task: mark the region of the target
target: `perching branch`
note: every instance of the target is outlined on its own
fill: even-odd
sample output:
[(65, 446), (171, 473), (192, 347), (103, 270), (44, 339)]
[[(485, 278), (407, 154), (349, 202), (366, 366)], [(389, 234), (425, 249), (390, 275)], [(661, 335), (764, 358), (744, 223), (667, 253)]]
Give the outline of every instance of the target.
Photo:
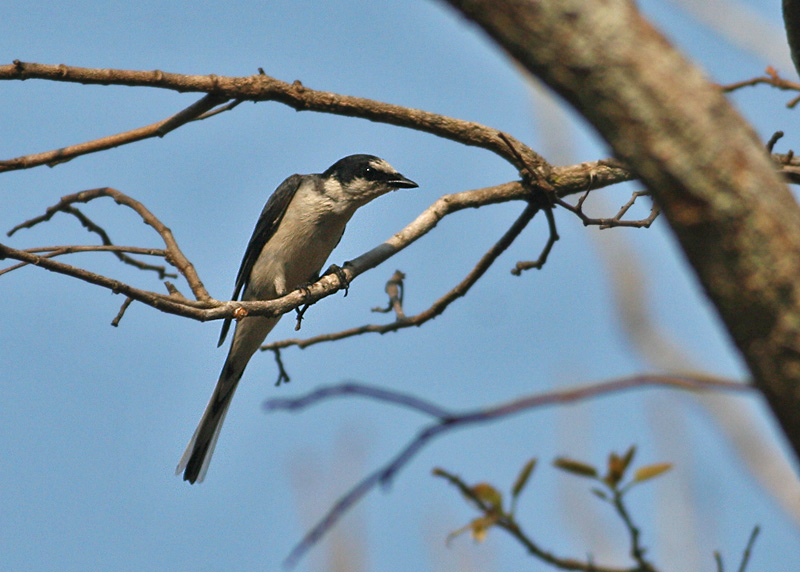
[[(310, 287), (267, 302), (219, 301), (212, 298), (205, 289), (193, 266), (183, 254), (168, 227), (139, 202), (115, 189), (100, 188), (65, 196), (42, 215), (23, 222), (13, 229), (28, 228), (47, 221), (56, 214), (79, 202), (87, 202), (103, 196), (109, 196), (117, 202), (134, 210), (144, 221), (158, 232), (167, 247), (166, 261), (175, 266), (187, 281), (196, 300), (189, 300), (175, 291), (165, 294), (144, 290), (118, 280), (36, 254), (35, 249), (19, 250), (0, 243), (0, 259), (8, 258), (98, 285), (164, 312), (203, 321), (248, 315), (279, 315), (290, 311), (304, 304), (311, 304), (340, 290), (343, 286), (338, 276), (325, 276)], [(432, 230), (444, 216), (466, 209), (519, 200), (528, 201), (532, 192), (519, 182), (510, 182), (502, 185), (442, 196), (405, 228), (378, 246), (347, 263), (343, 269), (343, 276), (348, 284), (359, 275), (383, 262)], [(628, 179), (628, 173), (621, 168), (599, 162), (552, 168), (556, 180), (553, 187), (557, 196), (565, 196), (592, 188), (599, 188)], [(21, 266), (16, 265), (0, 272), (6, 272)]]
[(393, 323), (382, 325), (368, 325), (335, 333), (325, 334), (304, 340), (298, 339), (289, 339), (267, 344), (261, 347), (261, 351), (274, 350), (295, 345), (302, 348), (322, 342), (337, 340), (369, 332), (384, 333), (414, 326), (419, 326), (443, 313), (450, 304), (459, 298), (465, 296), (471, 287), (480, 279), (493, 263), (513, 242), (532, 219), (539, 209), (535, 204), (529, 203), (518, 218), (500, 239), (483, 256), (462, 281), (435, 302), (426, 310), (412, 317), (401, 316)]
[(753, 388), (748, 384), (705, 376), (640, 375), (573, 389), (532, 395), (494, 406), (475, 410), (458, 412), (446, 409), (408, 394), (352, 383), (320, 388), (300, 398), (276, 398), (265, 401), (264, 407), (268, 411), (282, 410), (297, 411), (335, 397), (363, 396), (408, 408), (433, 418), (431, 423), (423, 427), (407, 445), (385, 465), (367, 476), (337, 501), (318, 524), (307, 533), (303, 539), (292, 551), (284, 563), (289, 567), (294, 566), (310, 548), (314, 546), (348, 510), (377, 485), (388, 485), (399, 471), (424, 447), (437, 437), (454, 429), (504, 419), (535, 408), (557, 404), (572, 403), (636, 388), (663, 386), (695, 391), (724, 390), (748, 392)]
[[(262, 352), (294, 346), (303, 349), (316, 344), (335, 341), (368, 333), (382, 334), (421, 325), (441, 314), (453, 301), (466, 294), (469, 289), (486, 271), (498, 256), (508, 247), (528, 223), (522, 223), (523, 217), (533, 216), (539, 208), (529, 206), (500, 240), (481, 259), (469, 274), (448, 292), (437, 300), (427, 310), (412, 316), (400, 316), (393, 322), (386, 324), (369, 324), (306, 338), (291, 338), (268, 343), (261, 347)], [(534, 261), (519, 261), (511, 271), (515, 275), (519, 275), (525, 270), (542, 267), (558, 237), (552, 208), (545, 208), (548, 224), (549, 236), (538, 259)], [(614, 219), (589, 219), (602, 221), (609, 226), (644, 226), (636, 221), (620, 221), (621, 217), (626, 213), (637, 197), (645, 193), (634, 193), (633, 198), (621, 208)], [(586, 218), (579, 206), (576, 208), (556, 197), (556, 202), (560, 206), (564, 206), (581, 217)], [(557, 197), (563, 196), (564, 189), (556, 186), (555, 191)], [(654, 219), (658, 212), (654, 206), (650, 218)], [(427, 224), (432, 228), (440, 219)], [(451, 207), (452, 202), (444, 202), (443, 206)], [(582, 200), (587, 196), (587, 190), (583, 195)]]

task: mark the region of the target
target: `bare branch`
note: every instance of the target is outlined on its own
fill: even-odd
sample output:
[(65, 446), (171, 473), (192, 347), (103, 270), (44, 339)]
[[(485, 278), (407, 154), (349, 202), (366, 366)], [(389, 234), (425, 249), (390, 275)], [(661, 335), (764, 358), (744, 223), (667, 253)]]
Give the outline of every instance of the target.
[[(70, 245), (65, 246), (37, 247), (23, 250), (26, 252), (35, 254), (44, 253), (44, 257), (51, 258), (58, 256), (80, 252), (99, 252), (126, 253), (154, 256), (166, 257), (167, 251), (162, 249), (109, 245)], [(0, 270), (0, 275), (12, 271), (29, 264), (28, 262), (23, 262)], [(176, 277), (177, 276), (165, 272), (162, 276), (160, 270), (165, 270), (164, 266), (153, 266), (152, 269), (159, 271), (160, 277)], [(143, 269), (149, 269), (144, 266)], [(151, 265), (144, 265), (148, 267)]]
[[(125, 295), (162, 311), (200, 320), (210, 319), (206, 309), (215, 302), (219, 305), (222, 304), (211, 299), (203, 302), (187, 300), (185, 298), (175, 299), (168, 296), (140, 289), (111, 278), (80, 268), (53, 260), (46, 256), (40, 256), (24, 250), (19, 250), (0, 244), (0, 259), (9, 258), (40, 267), (50, 271), (76, 278), (108, 289), (115, 293), (121, 293)], [(21, 266), (17, 264), (14, 268)]]
[(433, 422), (420, 430), (415, 438), (386, 464), (363, 479), (335, 503), (319, 523), (312, 528), (294, 548), (285, 561), (286, 567), (293, 567), (331, 528), (345, 513), (378, 484), (388, 485), (397, 473), (425, 446), (436, 437), (456, 428), (503, 419), (535, 408), (557, 404), (566, 404), (636, 388), (664, 386), (694, 391), (725, 390), (750, 392), (752, 388), (749, 384), (707, 376), (679, 375), (639, 375), (572, 389), (532, 395), (491, 407), (461, 412), (450, 411), (408, 394), (355, 383), (348, 383), (318, 389), (300, 398), (277, 398), (268, 400), (263, 404), (266, 411), (285, 410), (296, 411), (332, 398), (358, 395), (409, 408), (434, 418)]
[[(204, 92), (222, 100), (253, 101), (277, 101), (300, 111), (316, 111), (361, 118), (423, 131), (467, 145), (481, 147), (494, 152), (521, 169), (516, 158), (496, 130), (473, 122), (456, 119), (420, 110), (407, 108), (358, 97), (347, 96), (305, 88), (298, 80), (290, 84), (263, 74), (246, 77), (206, 76), (177, 74), (158, 71), (141, 71), (87, 68), (22, 62), (16, 59), (11, 65), (0, 66), (0, 80), (23, 80), (35, 78), (53, 81), (87, 84), (139, 86), (173, 90), (179, 92)], [(527, 163), (534, 166), (544, 177), (549, 177), (549, 166), (545, 160), (526, 145), (507, 135)]]
[(274, 349), (275, 360), (278, 367), (279, 373), (275, 386), (279, 386), (283, 383), (289, 383), (291, 380), (289, 375), (284, 366), (281, 356), (280, 349)]
[[(800, 91), (800, 83), (787, 80), (780, 77), (776, 69), (769, 66), (766, 70), (766, 75), (753, 78), (730, 84), (719, 86), (723, 93), (729, 93), (747, 87), (755, 86), (761, 84), (769, 85), (778, 89), (785, 91)], [(800, 100), (800, 97), (795, 97), (787, 103), (787, 108), (794, 108)]]
[(111, 323), (112, 327), (118, 327), (119, 324), (125, 312), (130, 305), (133, 301), (132, 297), (127, 297), (123, 303), (118, 313)]
[(91, 231), (100, 235), (104, 243), (111, 245), (110, 239), (103, 229), (98, 226), (72, 206), (75, 203), (87, 203), (97, 198), (106, 196), (112, 198), (116, 203), (129, 207), (141, 216), (143, 221), (154, 229), (162, 238), (166, 246), (167, 253), (166, 258), (169, 263), (176, 267), (186, 280), (198, 300), (204, 301), (211, 300), (209, 295), (199, 278), (193, 266), (183, 254), (169, 229), (142, 204), (121, 192), (109, 187), (105, 187), (80, 192), (65, 196), (55, 205), (48, 208), (44, 214), (24, 222), (13, 228), (8, 234), (10, 236), (22, 228), (31, 228), (41, 223), (49, 220), (58, 212), (67, 212), (74, 215)]
[(639, 197), (651, 195), (648, 191), (637, 191), (633, 193), (630, 200), (622, 206), (614, 217), (608, 218), (594, 218), (587, 216), (583, 210), (583, 205), (590, 191), (586, 191), (574, 206), (563, 200), (557, 198), (556, 203), (579, 217), (585, 226), (597, 226), (601, 229), (620, 227), (649, 228), (658, 216), (661, 211), (655, 203), (651, 206), (651, 211), (648, 217), (638, 220), (624, 220), (622, 218), (635, 203)]
[(549, 232), (548, 238), (538, 259), (534, 261), (518, 261), (515, 266), (511, 271), (512, 275), (519, 276), (523, 271), (531, 269), (541, 269), (544, 265), (555, 243), (559, 239), (552, 208), (548, 206), (544, 209), (548, 224)]
[(79, 156), (97, 152), (154, 137), (162, 137), (171, 131), (190, 121), (204, 119), (236, 107), (237, 101), (213, 111), (208, 111), (226, 100), (217, 96), (207, 95), (179, 113), (159, 122), (146, 126), (121, 133), (78, 144), (40, 153), (31, 154), (7, 160), (0, 160), (0, 172), (32, 168), (43, 165), (54, 166)]
[[(490, 248), (461, 282), (431, 305), (428, 309), (412, 317), (399, 317), (395, 322), (384, 325), (372, 325), (355, 328), (336, 333), (322, 335), (304, 340), (294, 339), (284, 340), (264, 345), (261, 350), (272, 350), (296, 345), (302, 348), (325, 341), (332, 341), (370, 332), (384, 333), (414, 326), (419, 326), (443, 313), (448, 306), (457, 299), (464, 296), (469, 290), (483, 275), (497, 258), (506, 250), (532, 219), (540, 207), (529, 202), (523, 212), (495, 245)], [(424, 212), (415, 223), (425, 214)]]
[[(88, 231), (97, 234), (105, 246), (114, 246), (107, 232), (78, 209), (65, 203), (59, 210), (68, 214), (75, 216)], [(126, 250), (112, 249), (108, 251), (114, 253), (117, 258), (124, 263), (131, 265), (141, 270), (151, 270), (157, 272), (161, 280), (167, 277), (173, 278), (177, 278), (177, 274), (167, 273), (164, 266), (149, 264), (135, 259), (125, 254)], [(7, 234), (9, 237), (22, 228), (29, 228), (41, 221), (48, 220), (38, 216), (37, 219), (32, 219), (13, 228)], [(167, 257), (166, 251), (159, 251), (163, 257)], [(68, 253), (68, 250), (62, 250), (58, 255)], [(26, 249), (30, 252), (35, 252), (40, 249)], [(155, 251), (150, 248), (150, 255)], [(73, 253), (78, 250), (72, 250), (68, 247)]]

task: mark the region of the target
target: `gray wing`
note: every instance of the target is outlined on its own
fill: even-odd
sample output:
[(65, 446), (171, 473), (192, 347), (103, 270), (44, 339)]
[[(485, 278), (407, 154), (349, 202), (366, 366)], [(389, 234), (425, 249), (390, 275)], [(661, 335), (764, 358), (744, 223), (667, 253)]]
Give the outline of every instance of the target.
[[(301, 182), (301, 176), (296, 174), (284, 180), (269, 198), (261, 213), (243, 257), (237, 276), (234, 290), (231, 300), (238, 300), (241, 293), (247, 285), (252, 269), (262, 250), (277, 228)], [(218, 347), (223, 344), (231, 324), (231, 318), (224, 320), (219, 340)]]

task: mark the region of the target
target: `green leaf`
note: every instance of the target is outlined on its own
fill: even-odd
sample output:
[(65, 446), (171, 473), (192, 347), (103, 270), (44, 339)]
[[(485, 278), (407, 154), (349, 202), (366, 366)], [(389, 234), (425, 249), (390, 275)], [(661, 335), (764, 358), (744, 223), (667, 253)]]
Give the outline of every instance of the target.
[(501, 510), (502, 506), (502, 494), (494, 487), (488, 483), (480, 483), (475, 485), (470, 489), (473, 495), (488, 506), (495, 510)]
[(621, 457), (612, 452), (609, 456), (607, 467), (608, 467), (607, 473), (603, 480), (611, 489), (616, 488), (619, 483), (624, 477), (626, 471), (635, 453), (635, 446), (631, 446), (623, 456)]
[(570, 473), (580, 476), (592, 478), (597, 478), (598, 472), (596, 468), (585, 463), (564, 457), (558, 457), (552, 462), (555, 467)]
[(655, 464), (643, 466), (637, 469), (634, 475), (634, 482), (642, 482), (659, 476), (672, 468), (672, 463), (658, 463)]
[(622, 459), (622, 471), (626, 470), (635, 455), (636, 449), (635, 445), (631, 445), (631, 446), (625, 454)]
[(518, 497), (526, 485), (529, 478), (536, 464), (537, 460), (536, 458), (532, 458), (524, 465), (515, 482), (512, 489), (512, 497), (514, 498)]

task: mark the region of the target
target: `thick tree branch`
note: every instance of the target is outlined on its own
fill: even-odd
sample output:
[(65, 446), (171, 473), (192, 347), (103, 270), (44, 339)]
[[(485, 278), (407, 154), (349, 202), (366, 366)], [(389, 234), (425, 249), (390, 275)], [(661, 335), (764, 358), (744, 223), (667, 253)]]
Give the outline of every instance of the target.
[(482, 28), (528, 70), (538, 76), (579, 110), (610, 144), (616, 155), (639, 175), (660, 206), (702, 284), (747, 363), (758, 387), (763, 392), (795, 451), (800, 458), (800, 242), (800, 210), (751, 128), (742, 120), (715, 87), (642, 18), (630, 0), (589, 1), (583, 0), (448, 0)]
[(800, 0), (783, 0), (782, 4), (784, 24), (787, 35), (787, 39), (790, 49), (792, 60), (798, 73), (800, 74)]

